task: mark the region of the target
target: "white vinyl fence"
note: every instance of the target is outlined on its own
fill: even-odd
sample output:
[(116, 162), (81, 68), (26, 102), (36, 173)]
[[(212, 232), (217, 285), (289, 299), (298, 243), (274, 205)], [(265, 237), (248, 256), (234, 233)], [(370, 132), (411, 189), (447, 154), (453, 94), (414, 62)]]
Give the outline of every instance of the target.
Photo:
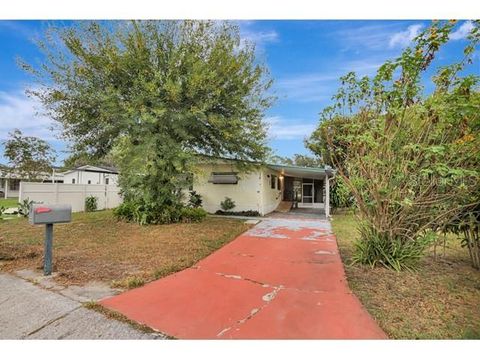
[(90, 196), (95, 196), (97, 199), (98, 210), (114, 208), (121, 204), (122, 199), (119, 193), (120, 189), (118, 186), (114, 185), (75, 184), (51, 183), (20, 182), (19, 201), (23, 201), (24, 199), (28, 199), (37, 203), (50, 204), (68, 204), (72, 206), (72, 212), (78, 212), (85, 211), (85, 199)]

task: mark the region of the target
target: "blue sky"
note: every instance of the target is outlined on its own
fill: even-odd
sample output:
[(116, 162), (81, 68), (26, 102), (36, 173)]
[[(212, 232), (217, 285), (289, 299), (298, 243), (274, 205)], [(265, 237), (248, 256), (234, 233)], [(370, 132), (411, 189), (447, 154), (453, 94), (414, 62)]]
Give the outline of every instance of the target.
[[(274, 79), (273, 90), (279, 98), (267, 114), (265, 119), (270, 126), (269, 135), (269, 144), (279, 155), (290, 156), (296, 153), (309, 154), (303, 144), (304, 138), (309, 136), (318, 123), (318, 113), (330, 103), (330, 99), (338, 87), (338, 78), (349, 71), (354, 71), (361, 75), (372, 75), (385, 60), (398, 56), (420, 30), (429, 25), (429, 21), (342, 21), (338, 20), (326, 21), (292, 21), (278, 20), (274, 21), (239, 21), (242, 38), (257, 43), (257, 55), (266, 62)], [(55, 138), (55, 133), (49, 130), (52, 123), (50, 119), (36, 114), (41, 109), (39, 104), (25, 96), (24, 91), (32, 84), (31, 79), (16, 66), (16, 58), (21, 57), (30, 62), (41, 60), (41, 55), (32, 41), (48, 24), (42, 21), (0, 21), (0, 141), (6, 138), (9, 131), (19, 127), (27, 135), (39, 136), (50, 142), (58, 152), (59, 164), (66, 155), (66, 144)], [(435, 61), (437, 65), (446, 64), (459, 59), (466, 43), (465, 36), (470, 25), (469, 21), (460, 21), (451, 37), (452, 41), (440, 51)], [(469, 71), (480, 73), (478, 60)], [(0, 145), (0, 163), (7, 163), (2, 156), (3, 150)], [(427, 92), (429, 87), (427, 74), (425, 81)]]

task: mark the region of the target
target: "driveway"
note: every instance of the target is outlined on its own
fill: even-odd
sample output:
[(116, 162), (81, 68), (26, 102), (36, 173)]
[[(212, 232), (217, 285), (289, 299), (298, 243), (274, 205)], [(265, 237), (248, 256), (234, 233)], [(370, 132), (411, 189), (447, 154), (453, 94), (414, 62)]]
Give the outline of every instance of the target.
[(378, 339), (387, 337), (349, 289), (335, 239), (328, 221), (316, 216), (301, 216), (295, 213), (267, 218), (222, 248), (201, 261), (193, 267), (141, 287), (100, 301), (105, 307), (118, 311), (133, 320), (174, 337), (185, 339)]

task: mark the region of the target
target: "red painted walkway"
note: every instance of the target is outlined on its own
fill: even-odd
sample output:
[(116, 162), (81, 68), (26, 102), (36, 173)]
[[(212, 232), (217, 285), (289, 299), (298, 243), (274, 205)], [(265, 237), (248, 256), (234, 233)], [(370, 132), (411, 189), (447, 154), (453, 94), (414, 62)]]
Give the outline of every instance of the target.
[(264, 221), (191, 268), (153, 282), (143, 287), (103, 300), (102, 305), (122, 313), (133, 320), (177, 338), (188, 339), (359, 339), (387, 338), (383, 332), (348, 288), (334, 235), (330, 231), (330, 225), (326, 220), (298, 218), (272, 218)]

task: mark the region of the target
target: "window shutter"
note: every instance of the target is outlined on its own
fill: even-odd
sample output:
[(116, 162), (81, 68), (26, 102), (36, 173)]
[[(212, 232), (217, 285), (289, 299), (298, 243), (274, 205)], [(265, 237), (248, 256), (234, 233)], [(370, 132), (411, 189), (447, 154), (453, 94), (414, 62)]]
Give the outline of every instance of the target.
[(208, 181), (211, 183), (216, 184), (237, 184), (238, 182), (238, 178), (237, 173), (223, 173), (213, 172), (215, 173), (211, 173), (211, 175)]

